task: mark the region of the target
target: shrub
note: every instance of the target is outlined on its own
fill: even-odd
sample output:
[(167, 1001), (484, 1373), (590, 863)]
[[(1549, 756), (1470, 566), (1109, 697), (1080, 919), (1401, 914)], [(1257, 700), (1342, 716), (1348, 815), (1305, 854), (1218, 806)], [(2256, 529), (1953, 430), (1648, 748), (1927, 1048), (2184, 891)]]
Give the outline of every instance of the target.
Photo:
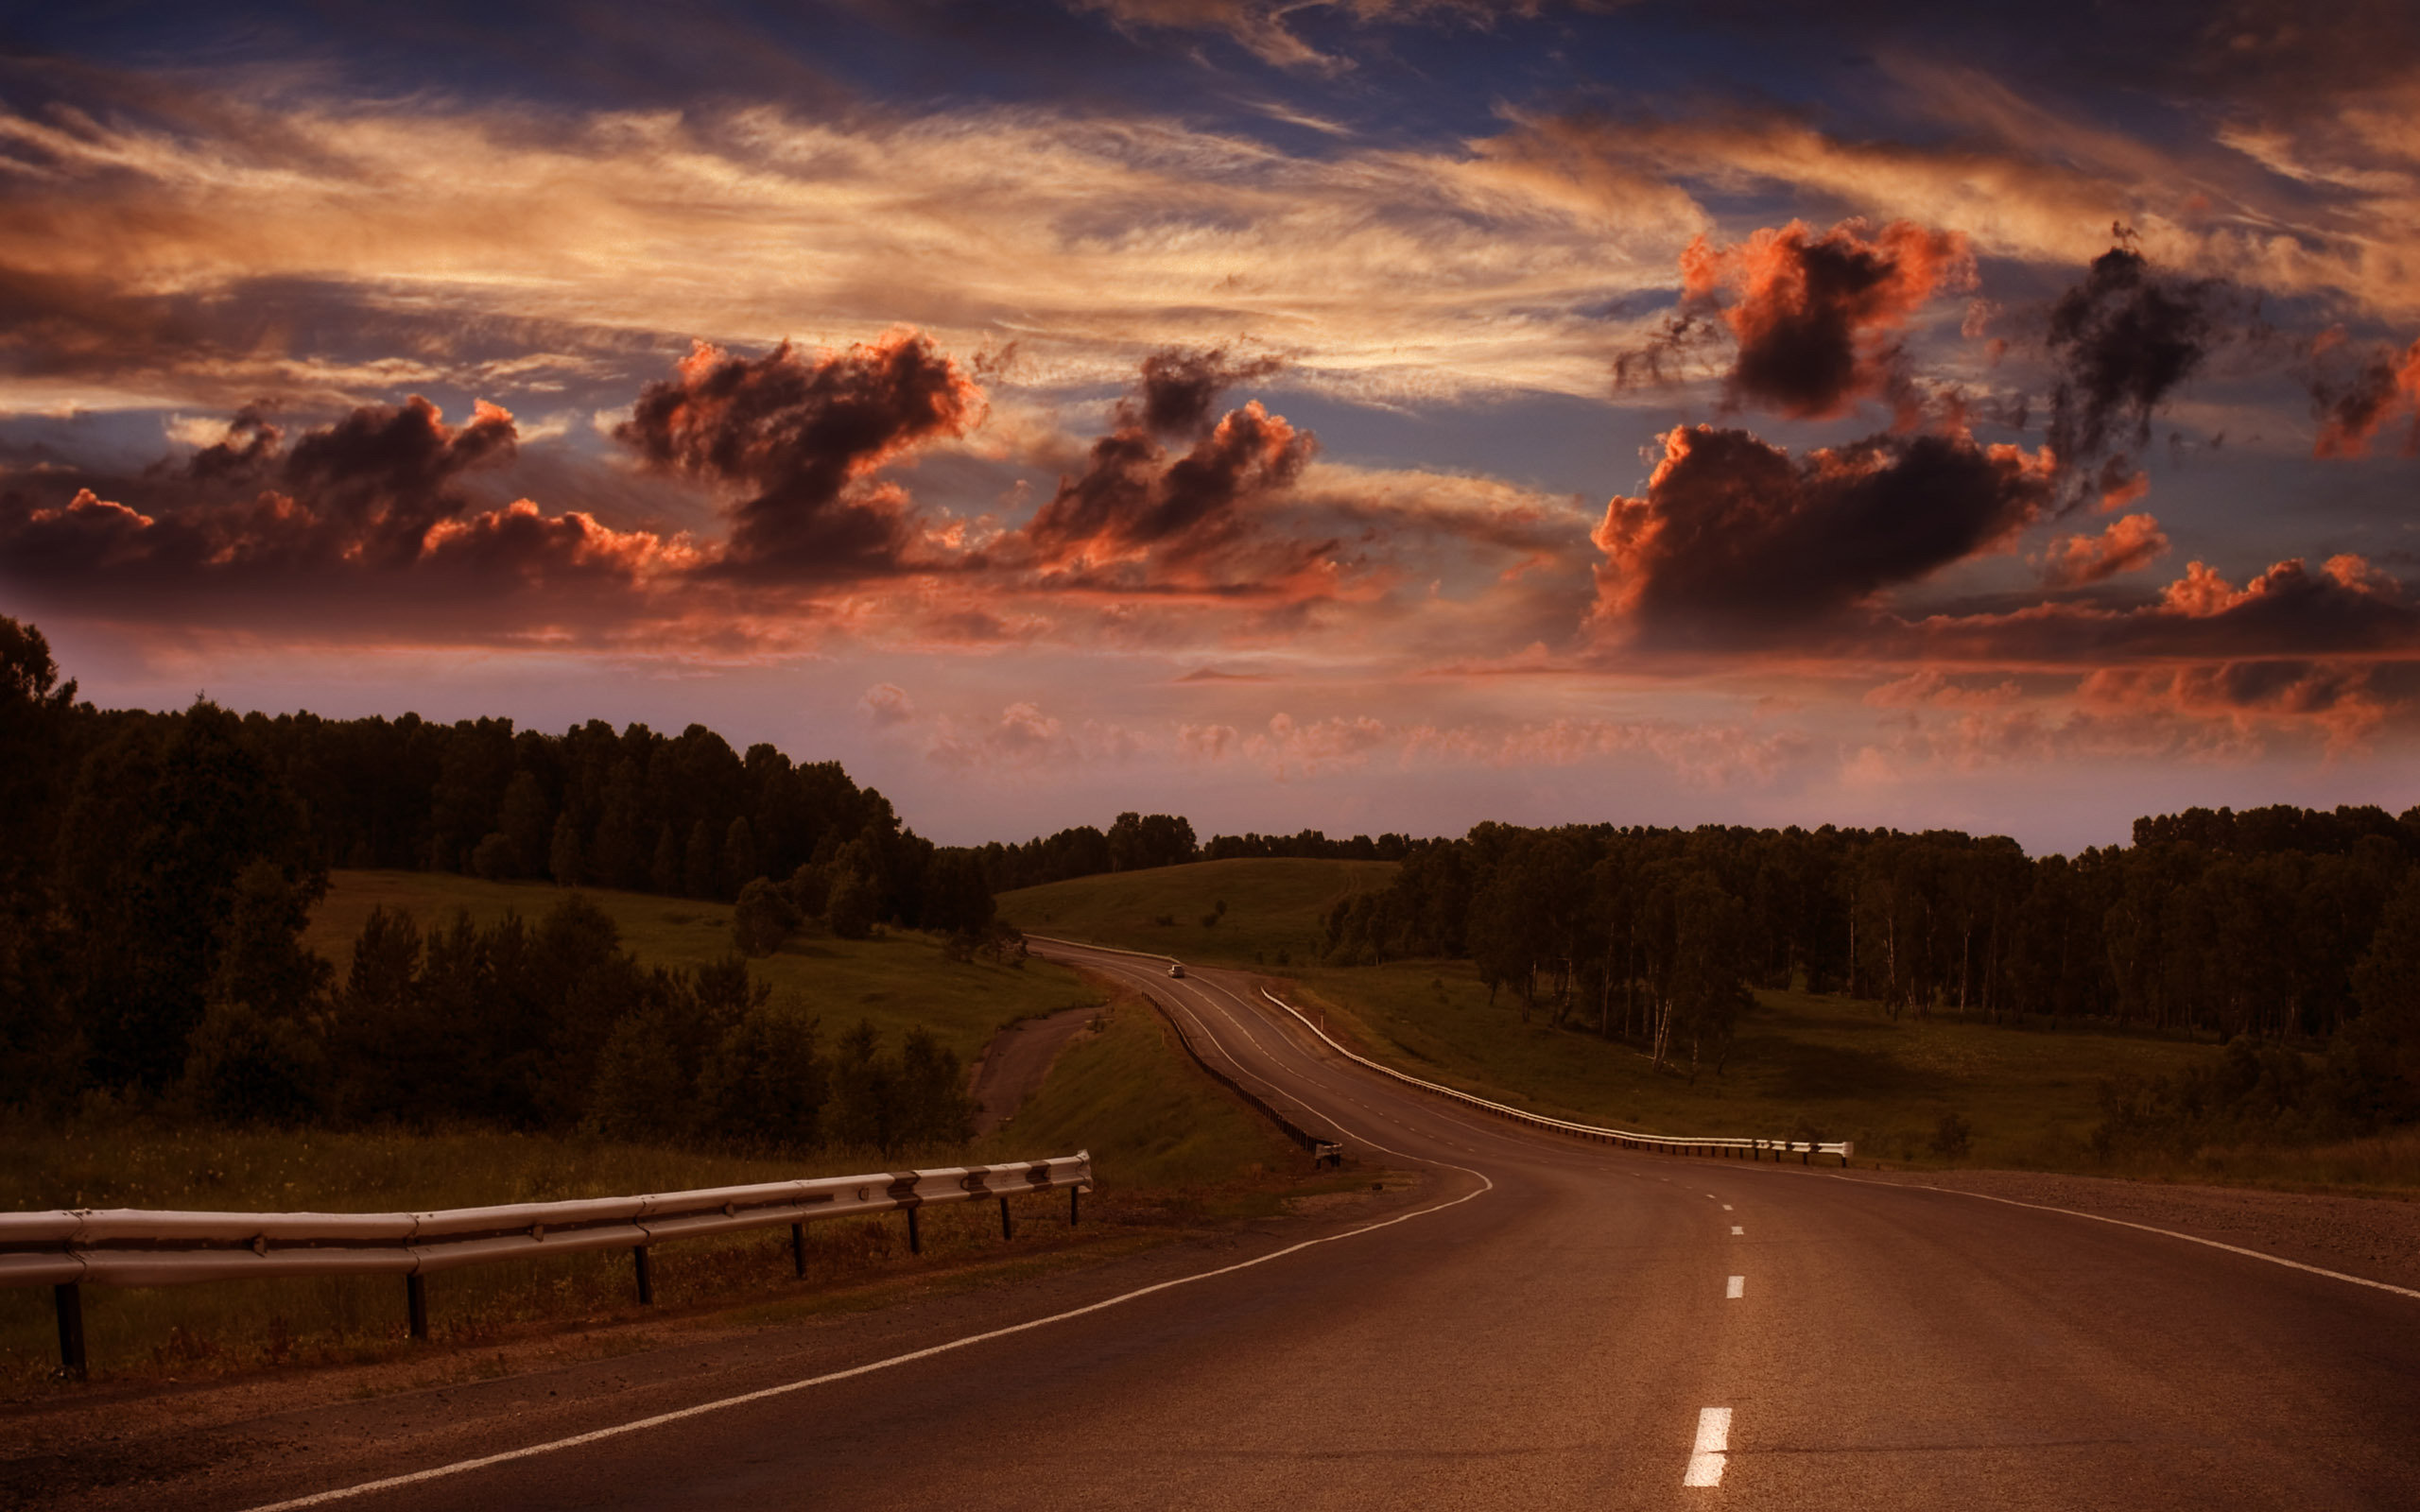
[(326, 1061), (317, 1040), (297, 1021), (263, 1015), (246, 1004), (222, 1002), (211, 1005), (188, 1040), (182, 1091), (193, 1108), (206, 1117), (229, 1124), (291, 1124), (306, 1120), (316, 1112)]
[(1941, 1114), (1928, 1143), (1933, 1153), (1946, 1159), (1960, 1159), (1968, 1154), (1971, 1146), (1972, 1129), (1967, 1120), (1956, 1110), (1945, 1110)]

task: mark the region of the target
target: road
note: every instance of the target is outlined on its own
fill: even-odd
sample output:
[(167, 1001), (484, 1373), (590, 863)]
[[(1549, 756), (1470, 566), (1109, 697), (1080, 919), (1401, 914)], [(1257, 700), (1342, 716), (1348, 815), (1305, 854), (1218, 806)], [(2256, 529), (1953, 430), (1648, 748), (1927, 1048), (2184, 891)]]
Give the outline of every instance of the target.
[(922, 1357), (642, 1428), (600, 1418), (589, 1441), (445, 1473), (327, 1503), (365, 1508), (749, 1507), (1587, 1508), (2415, 1507), (2420, 1491), (2420, 1301), (2153, 1233), (1810, 1169), (1628, 1154), (1497, 1122), (1349, 1066), (1265, 1007), (1243, 974), (1199, 969), (1176, 982), (1150, 961), (1050, 945), (1046, 951), (1150, 989), (1241, 1077), (1318, 1112), (1370, 1163), (1429, 1173), (1422, 1200), (1374, 1227), (1344, 1227), (1307, 1246), (1241, 1250), (1211, 1275)]

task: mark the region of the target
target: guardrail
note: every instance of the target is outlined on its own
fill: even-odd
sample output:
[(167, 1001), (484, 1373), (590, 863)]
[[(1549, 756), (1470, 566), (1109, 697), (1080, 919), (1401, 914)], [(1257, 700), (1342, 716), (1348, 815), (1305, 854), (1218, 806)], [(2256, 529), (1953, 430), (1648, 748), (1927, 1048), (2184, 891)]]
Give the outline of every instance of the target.
[(1330, 1047), (1354, 1061), (1394, 1079), (1502, 1117), (1628, 1148), (1723, 1157), (1746, 1156), (1757, 1160), (1770, 1151), (1779, 1160), (1790, 1153), (1802, 1154), (1802, 1163), (1808, 1163), (1813, 1154), (1836, 1155), (1845, 1169), (1854, 1152), (1853, 1141), (1825, 1142), (1734, 1138), (1696, 1138), (1658, 1136), (1601, 1127), (1529, 1112), (1414, 1076), (1357, 1054), (1337, 1041), (1299, 1010), (1263, 988), (1261, 995), (1289, 1014)]
[(425, 1275), (496, 1261), (624, 1247), (631, 1249), (639, 1302), (653, 1302), (648, 1248), (659, 1243), (788, 1224), (796, 1272), (805, 1274), (804, 1224), (831, 1218), (905, 1211), (911, 1252), (921, 1253), (920, 1207), (998, 1197), (1004, 1238), (1011, 1236), (1011, 1194), (1066, 1189), (1072, 1226), (1093, 1177), (1088, 1151), (1072, 1156), (1025, 1162), (826, 1177), (644, 1195), (506, 1205), (410, 1213), (252, 1213), (116, 1209), (0, 1213), (0, 1285), (52, 1285), (64, 1375), (81, 1377), (86, 1368), (79, 1285), (148, 1286), (273, 1277), (391, 1274), (405, 1277), (408, 1331), (414, 1339), (427, 1337)]

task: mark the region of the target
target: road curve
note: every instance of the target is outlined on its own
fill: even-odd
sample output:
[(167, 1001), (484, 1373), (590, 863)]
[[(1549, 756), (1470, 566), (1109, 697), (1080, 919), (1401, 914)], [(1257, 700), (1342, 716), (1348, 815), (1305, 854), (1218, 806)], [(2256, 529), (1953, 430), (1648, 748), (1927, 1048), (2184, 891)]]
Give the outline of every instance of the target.
[(555, 1448), (501, 1442), (479, 1468), (395, 1466), (403, 1483), (316, 1503), (370, 1509), (739, 1506), (1776, 1508), (2414, 1507), (2420, 1486), (2420, 1300), (2135, 1229), (1799, 1168), (1628, 1154), (1499, 1122), (1353, 1067), (1261, 1003), (1244, 974), (1201, 969), (1175, 981), (1150, 959), (1047, 943), (1039, 952), (1147, 989), (1241, 1081), (1318, 1113), (1367, 1161), (1430, 1173), (1424, 1200), (1392, 1219), (1291, 1248), (1265, 1243), (1200, 1277), (821, 1383), (780, 1383), (752, 1398), (641, 1428), (600, 1419), (585, 1441)]

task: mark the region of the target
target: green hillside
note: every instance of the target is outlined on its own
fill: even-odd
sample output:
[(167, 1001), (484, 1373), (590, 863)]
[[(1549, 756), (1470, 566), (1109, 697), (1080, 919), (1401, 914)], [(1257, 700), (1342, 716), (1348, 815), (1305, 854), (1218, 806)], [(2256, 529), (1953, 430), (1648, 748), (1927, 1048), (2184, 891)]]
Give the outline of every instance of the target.
[[(751, 962), (751, 971), (823, 1019), (828, 1033), (868, 1019), (892, 1042), (909, 1026), (924, 1024), (970, 1065), (998, 1027), (1014, 1021), (1101, 1000), (1101, 994), (1062, 968), (1030, 958), (1020, 967), (949, 960), (934, 938), (919, 933), (890, 931), (869, 940), (848, 941), (817, 932), (793, 938), (781, 952)], [(542, 883), (493, 883), (449, 873), (339, 870), (332, 873), (329, 893), (314, 913), (304, 942), (344, 971), (364, 920), (378, 904), (412, 912), (425, 931), (463, 908), (483, 924), (514, 910), (534, 920), (565, 894)], [(730, 952), (730, 904), (589, 888), (584, 895), (616, 921), (624, 946), (646, 964), (683, 968), (719, 959)]]
[(1092, 876), (1003, 893), (998, 900), (1000, 916), (1028, 933), (1053, 935), (1215, 964), (1276, 967), (1316, 959), (1323, 914), (1338, 900), (1356, 891), (1384, 888), (1397, 869), (1393, 862), (1244, 858)]

